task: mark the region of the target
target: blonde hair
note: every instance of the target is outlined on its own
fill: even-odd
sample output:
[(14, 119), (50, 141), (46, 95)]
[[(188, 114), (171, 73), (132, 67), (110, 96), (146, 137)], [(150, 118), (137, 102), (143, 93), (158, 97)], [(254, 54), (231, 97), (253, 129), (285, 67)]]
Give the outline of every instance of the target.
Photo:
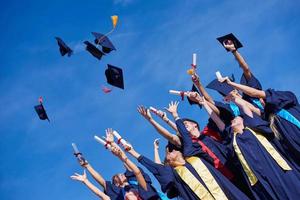
[(277, 129), (275, 122), (277, 121), (277, 123), (279, 119), (278, 118), (275, 114), (270, 114), (269, 118), (270, 126), (270, 127), (274, 134), (276, 139), (281, 140), (282, 138), (281, 134), (280, 133)]

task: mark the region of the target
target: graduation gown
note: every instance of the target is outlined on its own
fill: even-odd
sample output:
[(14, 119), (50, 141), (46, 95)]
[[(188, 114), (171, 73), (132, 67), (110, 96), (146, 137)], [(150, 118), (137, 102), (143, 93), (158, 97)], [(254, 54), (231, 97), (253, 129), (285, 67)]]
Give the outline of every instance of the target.
[[(126, 170), (124, 174), (126, 177), (129, 184), (129, 186), (127, 187), (137, 190), (142, 199), (147, 200), (156, 200), (160, 199), (155, 189), (152, 185), (152, 182), (148, 174), (144, 172), (141, 168), (139, 168), (144, 177), (147, 184), (147, 191), (146, 191), (139, 185), (135, 176), (132, 171)], [(106, 188), (105, 193), (113, 200), (124, 200), (125, 191), (123, 187), (119, 187), (115, 185), (110, 181), (106, 181)]]
[[(227, 127), (225, 131), (231, 139), (231, 147), (234, 148), (234, 140), (240, 151), (248, 166), (257, 179), (255, 183), (252, 183), (252, 188), (256, 195), (263, 199), (298, 199), (300, 195), (300, 180), (298, 174), (295, 170), (283, 170), (253, 133), (249, 129), (245, 128), (242, 134), (234, 133), (231, 127)], [(250, 127), (254, 130), (260, 130), (260, 135), (264, 134), (265, 137), (270, 139), (274, 137), (272, 132), (269, 127), (268, 124), (259, 117), (254, 115), (253, 119), (245, 114), (244, 119), (244, 126)], [(248, 177), (246, 173), (243, 173)], [(238, 154), (236, 150), (234, 151)], [(250, 180), (248, 179), (248, 180), (250, 184)]]
[[(169, 198), (173, 198), (178, 196), (186, 200), (197, 200), (199, 199), (195, 192), (191, 189), (189, 185), (187, 185), (176, 171), (176, 170), (169, 166), (165, 166), (160, 164), (158, 164), (147, 158), (143, 156), (138, 157), (138, 161), (150, 171), (156, 178), (160, 184), (162, 191), (167, 193)], [(228, 199), (250, 199), (241, 192), (226, 178), (209, 163), (203, 159), (199, 158), (204, 164), (208, 169), (222, 190), (226, 195)], [(187, 162), (184, 166), (188, 169), (199, 182), (202, 185), (207, 189), (206, 183), (200, 177), (197, 172), (191, 164)]]
[[(194, 156), (201, 157), (208, 161), (211, 164), (218, 170), (235, 185), (251, 199), (256, 199), (255, 195), (253, 194), (251, 190), (248, 186), (245, 178), (242, 174), (242, 169), (238, 160), (234, 155), (232, 149), (225, 145), (216, 141), (210, 137), (201, 133), (201, 134), (196, 140), (192, 138), (188, 131), (187, 131), (185, 127), (182, 119), (178, 119), (176, 122), (177, 128), (182, 137), (183, 153), (184, 157), (189, 157)], [(198, 141), (201, 141), (214, 155), (212, 158), (209, 154), (202, 146)], [(215, 155), (218, 159), (212, 159)]]
[[(264, 111), (264, 116), (267, 120), (270, 114), (274, 114), (277, 116), (275, 120), (275, 124), (276, 128), (280, 134), (280, 138), (279, 141), (282, 147), (284, 152), (282, 152), (286, 157), (299, 172), (300, 170), (300, 124), (297, 125), (297, 119), (300, 123), (300, 106), (296, 97), (292, 92), (286, 91), (276, 91), (272, 89), (265, 90), (266, 96), (266, 105)], [(285, 113), (286, 111), (290, 114), (296, 119), (294, 123), (286, 119), (279, 113), (284, 111)]]

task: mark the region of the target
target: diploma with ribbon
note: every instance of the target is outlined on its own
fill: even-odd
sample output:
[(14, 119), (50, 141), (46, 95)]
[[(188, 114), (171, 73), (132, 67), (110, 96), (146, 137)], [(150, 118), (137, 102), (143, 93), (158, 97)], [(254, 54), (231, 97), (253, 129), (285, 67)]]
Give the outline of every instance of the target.
[(197, 58), (197, 54), (195, 53), (193, 53), (192, 59), (192, 63), (191, 66), (193, 67), (188, 70), (187, 71), (188, 74), (190, 75), (194, 75), (196, 72), (197, 65), (196, 62)]
[(110, 142), (107, 141), (102, 139), (99, 137), (95, 135), (94, 138), (95, 140), (101, 144), (106, 148), (110, 150), (111, 150), (111, 146)]
[(169, 93), (175, 95), (181, 96), (182, 100), (184, 100), (184, 96), (189, 96), (186, 94), (188, 93), (183, 91), (169, 90)]
[(74, 152), (75, 157), (77, 158), (81, 165), (83, 165), (87, 164), (87, 162), (83, 156), (82, 155), (82, 154), (78, 149), (76, 144), (74, 143), (72, 143), (72, 145)]
[(122, 144), (126, 151), (129, 151), (131, 149), (131, 145), (124, 140), (117, 131), (116, 132), (114, 129), (113, 134), (117, 139), (117, 144)]

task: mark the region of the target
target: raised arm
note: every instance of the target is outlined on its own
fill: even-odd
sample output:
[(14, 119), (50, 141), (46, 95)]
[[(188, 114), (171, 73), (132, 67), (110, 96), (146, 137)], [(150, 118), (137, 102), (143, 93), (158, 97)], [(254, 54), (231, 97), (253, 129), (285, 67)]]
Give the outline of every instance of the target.
[(168, 130), (163, 127), (157, 122), (153, 119), (151, 115), (149, 110), (142, 106), (139, 106), (138, 108), (138, 112), (148, 121), (152, 124), (152, 125), (157, 131), (157, 132), (169, 141), (174, 144), (180, 146), (181, 144), (180, 140), (178, 136), (169, 132)]
[(76, 173), (70, 177), (74, 180), (75, 180), (79, 181), (83, 183), (95, 194), (103, 200), (110, 200), (110, 197), (105, 194), (105, 193), (100, 190), (87, 179), (86, 171), (84, 169), (83, 175), (81, 175), (77, 173)]
[(160, 110), (158, 110), (157, 113), (154, 114), (156, 114), (164, 121), (174, 130), (177, 132), (178, 132), (176, 125), (173, 121), (168, 118), (167, 113)]
[(146, 191), (147, 191), (147, 184), (140, 170), (126, 155), (120, 148), (117, 144), (113, 143), (112, 146), (111, 152), (119, 158), (122, 162), (128, 166), (136, 177), (137, 180), (140, 186)]
[(240, 84), (230, 81), (228, 77), (226, 77), (221, 80), (218, 81), (224, 82), (222, 81), (227, 81), (228, 84), (232, 86), (236, 89), (241, 91), (246, 94), (252, 97), (261, 98), (265, 99), (266, 98), (266, 94), (265, 91), (256, 89), (245, 85)]
[(162, 164), (159, 153), (159, 138), (158, 138), (154, 140), (154, 159), (155, 163), (160, 164)]
[(79, 163), (83, 168), (87, 169), (94, 179), (95, 180), (104, 188), (105, 191), (106, 188), (106, 182), (102, 176), (95, 170), (87, 160), (83, 159), (78, 159)]
[(195, 85), (199, 91), (204, 97), (206, 100), (212, 104), (214, 104), (213, 98), (209, 95), (203, 86), (200, 81), (199, 75), (195, 74), (193, 75), (192, 76), (192, 80)]
[(251, 110), (248, 106), (246, 102), (240, 97), (235, 94), (233, 95), (232, 96), (232, 100), (237, 106), (241, 108), (246, 115), (252, 118), (253, 118), (253, 114)]
[(206, 101), (205, 98), (199, 96), (197, 97), (199, 104), (202, 104), (205, 109), (210, 117), (215, 123), (220, 131), (223, 131), (225, 129), (225, 125), (224, 123), (216, 113), (214, 112)]
[(244, 58), (242, 56), (237, 50), (235, 47), (233, 42), (228, 42), (227, 44), (223, 43), (224, 47), (230, 51), (234, 56), (241, 68), (242, 68), (243, 72), (244, 75), (247, 80), (249, 80), (250, 79), (252, 74), (251, 73), (250, 69)]

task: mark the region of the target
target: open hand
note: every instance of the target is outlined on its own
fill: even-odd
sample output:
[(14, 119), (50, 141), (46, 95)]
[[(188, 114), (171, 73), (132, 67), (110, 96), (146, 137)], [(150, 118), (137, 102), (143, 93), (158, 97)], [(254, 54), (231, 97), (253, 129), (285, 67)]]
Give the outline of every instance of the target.
[(177, 101), (173, 102), (172, 100), (170, 104), (169, 102), (168, 108), (165, 108), (168, 112), (172, 114), (172, 115), (177, 114), (177, 108), (179, 104), (179, 102)]
[(70, 179), (76, 180), (81, 182), (85, 182), (87, 179), (86, 171), (84, 170), (82, 175), (81, 175), (77, 173), (76, 173), (70, 177), (72, 178)]
[(152, 119), (152, 117), (149, 109), (147, 109), (143, 106), (141, 105), (140, 107), (139, 105), (137, 109), (138, 111), (144, 118), (148, 120)]

